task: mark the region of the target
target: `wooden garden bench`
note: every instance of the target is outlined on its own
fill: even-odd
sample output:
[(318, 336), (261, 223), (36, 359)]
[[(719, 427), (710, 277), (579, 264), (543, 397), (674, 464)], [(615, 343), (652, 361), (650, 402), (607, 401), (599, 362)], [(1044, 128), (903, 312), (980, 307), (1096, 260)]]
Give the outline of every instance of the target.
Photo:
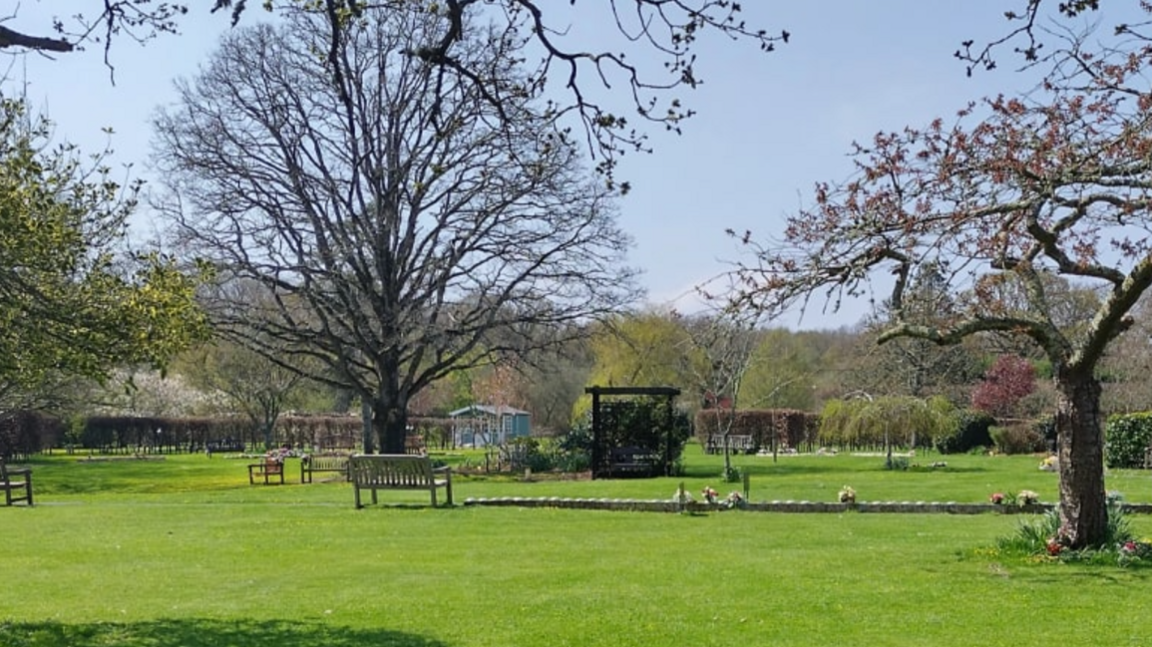
[(730, 451), (738, 452), (747, 454), (752, 453), (757, 449), (752, 435), (740, 435), (730, 434), (728, 438), (728, 444)]
[(279, 484), (284, 484), (284, 465), (282, 461), (272, 458), (266, 458), (260, 463), (250, 464), (247, 466), (249, 475), (250, 484), (256, 484), (257, 479), (262, 478), (265, 485), (272, 484), (276, 478)]
[(376, 454), (378, 455), (355, 455), (350, 458), (350, 471), (353, 484), (356, 508), (363, 507), (361, 500), (361, 490), (370, 490), (373, 505), (378, 503), (377, 494), (378, 490), (427, 490), (430, 494), (432, 507), (437, 506), (437, 488), (445, 487), (447, 504), (452, 506), (451, 467), (433, 467), (431, 459), (425, 456)]
[[(4, 461), (0, 459), (0, 489), (4, 490), (6, 505), (11, 507), (15, 502), (24, 501), (30, 507), (33, 503), (31, 468), (16, 468), (8, 467)], [(23, 495), (18, 493), (23, 490)]]
[[(742, 435), (730, 434), (727, 439), (727, 444), (730, 452), (736, 452), (748, 454), (752, 453), (757, 449), (756, 444), (752, 435)], [(705, 446), (705, 452), (708, 454), (715, 454), (722, 453), (725, 440), (723, 434), (713, 434), (708, 437)]]
[(344, 474), (345, 480), (350, 480), (349, 467), (349, 455), (312, 455), (303, 457), (301, 461), (301, 483), (313, 483), (313, 474), (318, 472), (323, 473), (327, 472)]

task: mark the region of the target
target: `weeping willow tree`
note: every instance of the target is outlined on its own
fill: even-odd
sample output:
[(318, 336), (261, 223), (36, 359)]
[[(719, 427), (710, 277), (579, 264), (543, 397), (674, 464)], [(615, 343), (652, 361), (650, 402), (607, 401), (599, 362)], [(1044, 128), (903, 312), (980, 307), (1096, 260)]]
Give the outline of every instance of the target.
[(820, 415), (819, 437), (822, 443), (853, 447), (884, 446), (890, 466), (892, 447), (896, 445), (914, 448), (918, 440), (931, 439), (950, 433), (956, 425), (955, 407), (941, 395), (925, 399), (908, 396), (887, 396), (875, 398), (865, 397), (829, 400)]

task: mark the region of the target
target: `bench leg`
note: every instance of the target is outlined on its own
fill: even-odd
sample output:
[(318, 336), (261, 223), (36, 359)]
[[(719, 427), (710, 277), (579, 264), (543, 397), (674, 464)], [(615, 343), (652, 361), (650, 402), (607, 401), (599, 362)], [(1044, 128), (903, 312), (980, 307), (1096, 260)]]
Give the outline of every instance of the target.
[(360, 493), (360, 489), (358, 486), (354, 486), (354, 490), (355, 508), (359, 509), (363, 507), (361, 501)]

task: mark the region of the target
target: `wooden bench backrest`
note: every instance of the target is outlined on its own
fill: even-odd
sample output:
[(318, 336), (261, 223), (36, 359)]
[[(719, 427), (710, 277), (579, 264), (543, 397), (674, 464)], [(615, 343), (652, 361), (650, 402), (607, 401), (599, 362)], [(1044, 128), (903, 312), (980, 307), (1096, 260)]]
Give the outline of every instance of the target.
[(347, 467), (349, 458), (346, 456), (310, 456), (308, 462), (309, 468), (317, 471), (326, 470), (342, 470)]
[(375, 484), (398, 487), (418, 487), (431, 485), (434, 481), (431, 461), (426, 457), (410, 455), (361, 455), (351, 457), (350, 462), (353, 482), (357, 484)]

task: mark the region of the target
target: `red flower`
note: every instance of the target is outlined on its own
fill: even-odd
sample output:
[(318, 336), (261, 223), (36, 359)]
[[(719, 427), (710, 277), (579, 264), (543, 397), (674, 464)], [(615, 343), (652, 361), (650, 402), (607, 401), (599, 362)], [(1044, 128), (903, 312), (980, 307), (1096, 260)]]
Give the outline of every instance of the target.
[(1060, 554), (1064, 547), (1055, 539), (1049, 539), (1046, 546), (1047, 552), (1050, 556), (1056, 556)]

